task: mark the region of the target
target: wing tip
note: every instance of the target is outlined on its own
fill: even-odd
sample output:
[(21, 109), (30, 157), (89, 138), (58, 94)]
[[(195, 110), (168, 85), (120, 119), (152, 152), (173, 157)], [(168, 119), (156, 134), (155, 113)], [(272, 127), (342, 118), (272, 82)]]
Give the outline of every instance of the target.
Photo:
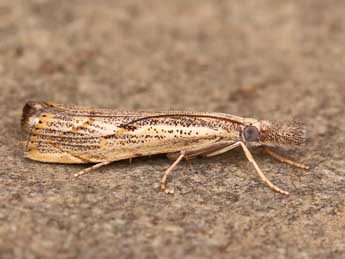
[(47, 106), (48, 105), (44, 102), (34, 101), (29, 101), (24, 105), (23, 109), (21, 121), (21, 126), (24, 132), (29, 132), (34, 125), (36, 124), (38, 119), (40, 115)]

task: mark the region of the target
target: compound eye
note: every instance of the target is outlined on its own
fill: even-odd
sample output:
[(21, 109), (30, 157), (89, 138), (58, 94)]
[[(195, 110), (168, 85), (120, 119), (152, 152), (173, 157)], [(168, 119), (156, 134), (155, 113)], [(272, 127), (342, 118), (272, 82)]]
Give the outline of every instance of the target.
[(243, 134), (244, 140), (247, 142), (251, 142), (260, 140), (259, 139), (259, 133), (258, 129), (254, 126), (246, 126), (244, 129)]

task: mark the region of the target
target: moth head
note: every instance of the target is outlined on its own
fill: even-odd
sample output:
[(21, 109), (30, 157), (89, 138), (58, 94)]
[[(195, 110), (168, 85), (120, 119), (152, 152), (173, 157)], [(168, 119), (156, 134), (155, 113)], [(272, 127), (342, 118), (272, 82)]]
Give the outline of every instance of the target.
[(296, 146), (304, 144), (306, 139), (306, 134), (305, 127), (299, 122), (294, 121), (292, 122), (279, 122), (261, 121), (257, 121), (259, 122), (249, 124), (243, 127), (241, 134), (242, 140), (246, 143), (253, 146), (259, 146), (263, 145), (268, 146)]

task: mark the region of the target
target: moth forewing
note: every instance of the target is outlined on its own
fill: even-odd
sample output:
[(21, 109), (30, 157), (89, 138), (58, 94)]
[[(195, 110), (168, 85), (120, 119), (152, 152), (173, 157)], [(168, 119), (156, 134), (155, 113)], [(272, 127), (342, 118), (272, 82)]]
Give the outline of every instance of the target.
[(75, 175), (80, 175), (110, 163), (114, 161), (149, 155), (177, 153), (177, 159), (164, 175), (161, 182), (162, 191), (171, 192), (166, 186), (166, 179), (178, 162), (184, 158), (192, 158), (199, 155), (212, 156), (226, 152), (236, 147), (242, 147), (249, 161), (252, 162), (259, 176), (269, 187), (276, 191), (287, 194), (268, 180), (260, 170), (247, 147), (251, 142), (258, 145), (275, 144), (279, 145), (291, 142), (299, 143), (302, 138), (300, 133), (297, 137), (291, 137), (291, 133), (296, 133), (296, 127), (278, 127), (270, 122), (218, 113), (181, 112), (177, 111), (161, 112), (139, 112), (117, 111), (106, 109), (96, 109), (71, 105), (65, 105), (31, 101), (26, 104), (23, 110), (22, 127), (27, 136), (27, 143), (25, 149), (25, 156), (31, 159), (45, 162), (64, 163), (98, 163), (94, 166), (83, 170)]
[(139, 112), (135, 113), (123, 112), (115, 112), (111, 110), (90, 109), (44, 103), (29, 102), (25, 107), (22, 121), (23, 129), (29, 133), (25, 157), (40, 161), (60, 163), (94, 163), (108, 161), (114, 161), (136, 157), (189, 150), (205, 146), (223, 139), (238, 138), (236, 126), (225, 121), (218, 121), (212, 118), (207, 118), (212, 114), (203, 114), (199, 116), (196, 112), (191, 117), (186, 113), (159, 113), (160, 117), (156, 117), (158, 113)]

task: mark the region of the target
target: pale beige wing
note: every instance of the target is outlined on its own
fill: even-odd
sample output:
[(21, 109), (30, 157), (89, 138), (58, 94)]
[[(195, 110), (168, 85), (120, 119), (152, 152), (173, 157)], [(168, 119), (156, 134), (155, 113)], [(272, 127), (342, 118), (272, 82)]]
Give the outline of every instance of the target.
[(112, 161), (141, 156), (180, 151), (208, 145), (222, 139), (236, 139), (238, 135), (238, 124), (227, 122), (228, 117), (223, 120), (217, 120), (211, 116), (221, 116), (204, 113), (190, 113), (176, 112), (172, 113), (126, 112), (119, 112), (103, 109), (93, 109), (75, 106), (60, 105), (41, 102), (28, 102), (24, 108), (23, 113), (22, 126), (27, 135), (27, 144), (25, 150), (25, 156), (31, 159), (47, 162), (66, 163), (84, 163), (108, 161)]

